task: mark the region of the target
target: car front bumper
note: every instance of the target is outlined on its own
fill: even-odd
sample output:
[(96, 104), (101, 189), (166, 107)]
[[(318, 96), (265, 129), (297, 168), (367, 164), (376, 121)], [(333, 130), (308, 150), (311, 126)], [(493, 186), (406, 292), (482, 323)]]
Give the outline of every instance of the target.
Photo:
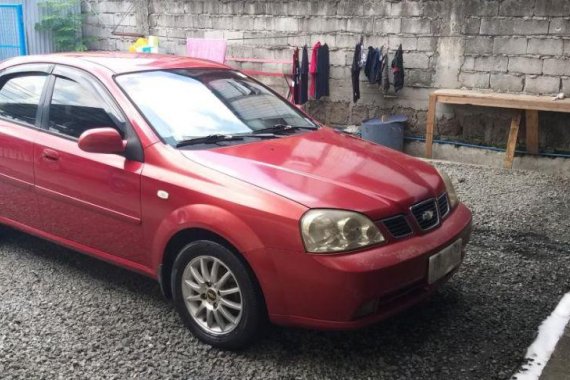
[(397, 313), (425, 299), (455, 272), (458, 267), (431, 285), (427, 281), (429, 257), (447, 247), (458, 239), (462, 239), (462, 259), (471, 233), (471, 212), (461, 203), (450, 214), (439, 227), (427, 233), (385, 245), (353, 253), (334, 255), (318, 255), (281, 251), (272, 251), (277, 277), (273, 281), (280, 280), (280, 293), (273, 295), (280, 300), (277, 312), (272, 312), (270, 305), (276, 302), (268, 302), (270, 318), (273, 322), (278, 324), (323, 329), (355, 329), (374, 323)]

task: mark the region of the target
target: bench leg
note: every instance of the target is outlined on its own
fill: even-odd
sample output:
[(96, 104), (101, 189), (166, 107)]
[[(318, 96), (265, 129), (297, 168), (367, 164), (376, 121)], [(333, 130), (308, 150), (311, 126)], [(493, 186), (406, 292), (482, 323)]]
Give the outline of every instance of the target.
[(512, 167), (516, 146), (517, 142), (518, 134), (521, 118), (521, 113), (517, 112), (513, 117), (511, 123), (510, 129), (506, 151), (506, 154), (504, 162), (504, 168), (511, 169)]
[(425, 154), (426, 158), (432, 158), (432, 154), (433, 138), (435, 124), (437, 100), (437, 95), (434, 94), (430, 94), (429, 99), (427, 116), (426, 127)]
[(538, 111), (534, 110), (526, 110), (526, 141), (527, 149), (528, 153), (533, 154), (539, 154), (539, 126)]

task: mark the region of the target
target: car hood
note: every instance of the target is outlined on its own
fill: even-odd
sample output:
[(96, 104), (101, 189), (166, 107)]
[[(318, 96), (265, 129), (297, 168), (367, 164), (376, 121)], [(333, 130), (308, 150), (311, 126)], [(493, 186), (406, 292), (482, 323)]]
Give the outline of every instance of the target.
[(437, 172), (431, 165), (407, 155), (328, 128), (322, 128), (318, 130), (280, 138), (207, 150), (183, 150), (181, 154), (196, 162), (275, 193), (311, 208), (333, 208), (359, 211), (375, 218), (406, 212), (410, 205), (437, 195), (444, 191), (444, 186)]

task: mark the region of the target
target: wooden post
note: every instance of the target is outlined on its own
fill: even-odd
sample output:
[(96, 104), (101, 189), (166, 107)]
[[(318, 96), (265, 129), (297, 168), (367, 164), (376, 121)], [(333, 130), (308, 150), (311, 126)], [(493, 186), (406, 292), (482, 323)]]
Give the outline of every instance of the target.
[(527, 151), (531, 154), (539, 154), (539, 124), (538, 111), (534, 110), (526, 110), (526, 139)]
[(426, 158), (432, 158), (432, 150), (434, 129), (436, 120), (437, 95), (433, 93), (429, 96), (428, 110), (427, 114), (426, 129), (425, 154)]
[(519, 110), (513, 117), (511, 123), (510, 129), (506, 151), (506, 154), (504, 162), (504, 168), (511, 169), (512, 167), (517, 142), (518, 134), (521, 118), (521, 113)]

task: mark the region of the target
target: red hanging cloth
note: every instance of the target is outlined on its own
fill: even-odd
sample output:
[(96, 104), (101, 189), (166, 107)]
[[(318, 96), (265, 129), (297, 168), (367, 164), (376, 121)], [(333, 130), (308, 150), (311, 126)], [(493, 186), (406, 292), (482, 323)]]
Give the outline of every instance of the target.
[(313, 45), (311, 59), (309, 67), (309, 71), (311, 79), (309, 91), (310, 96), (315, 97), (316, 93), (316, 77), (317, 69), (318, 55), (318, 51), (321, 46), (320, 41)]

